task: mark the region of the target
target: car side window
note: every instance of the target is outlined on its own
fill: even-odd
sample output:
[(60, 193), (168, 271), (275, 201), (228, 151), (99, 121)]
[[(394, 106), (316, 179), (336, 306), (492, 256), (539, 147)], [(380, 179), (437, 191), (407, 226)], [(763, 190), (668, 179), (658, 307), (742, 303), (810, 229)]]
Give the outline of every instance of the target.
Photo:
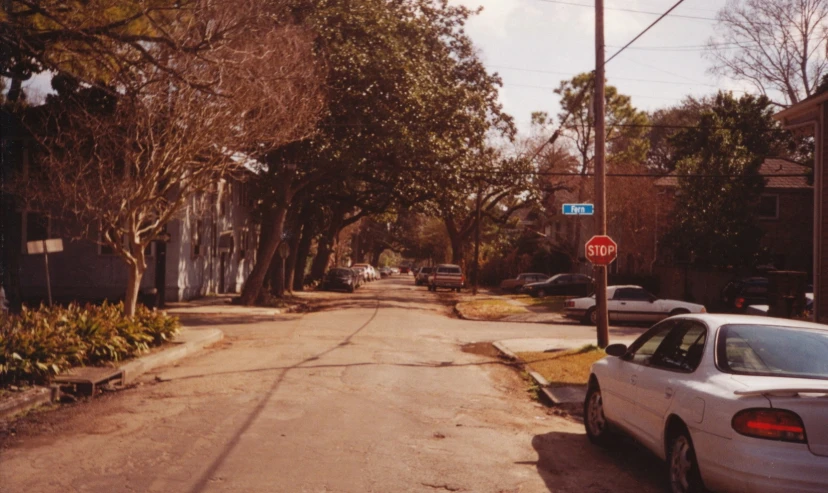
[(629, 300), (634, 299), (630, 292), (633, 291), (631, 288), (618, 288), (615, 292), (613, 299), (618, 300)]
[(668, 334), (676, 326), (676, 321), (668, 321), (657, 325), (652, 328), (633, 343), (628, 350), (624, 359), (639, 364), (648, 365), (651, 359)]
[(654, 367), (683, 372), (692, 372), (697, 368), (701, 361), (707, 334), (706, 327), (700, 323), (688, 320), (676, 321), (675, 327), (667, 335), (650, 360), (650, 365)]

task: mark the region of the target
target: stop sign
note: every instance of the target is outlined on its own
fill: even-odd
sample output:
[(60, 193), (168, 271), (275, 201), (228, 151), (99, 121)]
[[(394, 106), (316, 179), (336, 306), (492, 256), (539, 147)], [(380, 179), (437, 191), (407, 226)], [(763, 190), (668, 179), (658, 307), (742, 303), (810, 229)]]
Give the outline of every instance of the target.
[(601, 235), (596, 235), (586, 242), (585, 247), (585, 253), (586, 257), (591, 263), (599, 265), (607, 265), (613, 262), (617, 256), (617, 245), (609, 236)]

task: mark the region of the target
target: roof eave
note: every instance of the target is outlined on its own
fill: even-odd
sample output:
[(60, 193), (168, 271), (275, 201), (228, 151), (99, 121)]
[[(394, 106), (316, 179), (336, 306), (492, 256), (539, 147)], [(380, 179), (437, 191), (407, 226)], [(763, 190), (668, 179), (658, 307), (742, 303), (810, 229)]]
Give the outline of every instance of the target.
[(795, 104), (777, 113), (773, 116), (776, 120), (780, 121), (785, 127), (790, 128), (812, 123), (818, 116), (819, 107), (828, 100), (828, 90), (826, 92), (812, 97)]

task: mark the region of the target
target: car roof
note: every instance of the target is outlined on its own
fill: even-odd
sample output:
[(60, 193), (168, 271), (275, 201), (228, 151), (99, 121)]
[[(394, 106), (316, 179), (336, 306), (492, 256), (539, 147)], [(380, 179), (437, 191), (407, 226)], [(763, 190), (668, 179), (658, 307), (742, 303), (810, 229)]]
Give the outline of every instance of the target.
[(813, 329), (817, 330), (828, 331), (828, 325), (805, 321), (753, 315), (737, 314), (723, 314), (705, 313), (703, 314), (690, 314), (680, 315), (680, 317), (699, 320), (705, 323), (710, 327), (718, 327), (724, 325), (734, 324), (755, 325), (768, 325), (795, 328)]
[(461, 266), (454, 264), (439, 264), (435, 267), (455, 267), (459, 268)]

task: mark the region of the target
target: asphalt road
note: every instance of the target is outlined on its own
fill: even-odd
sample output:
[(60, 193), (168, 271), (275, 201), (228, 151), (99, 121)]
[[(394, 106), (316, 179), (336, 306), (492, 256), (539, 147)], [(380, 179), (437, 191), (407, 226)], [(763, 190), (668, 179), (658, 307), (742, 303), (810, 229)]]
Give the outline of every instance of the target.
[(462, 352), (465, 343), (524, 337), (594, 337), (594, 330), (586, 327), (472, 322), (450, 318), (450, 293), (434, 294), (413, 286), (411, 279), (395, 278), (370, 284), (355, 294), (328, 294), (322, 311), (272, 320), (204, 316), (187, 320), (193, 326), (213, 325), (225, 331), (226, 340), (205, 353), (144, 377), (142, 385), (53, 411), (37, 413), (18, 423), (14, 434), (0, 438), (0, 492), (355, 492), (647, 492), (663, 490), (662, 465), (638, 448), (626, 443), (607, 451), (589, 445), (579, 424), (532, 400), (520, 375), (494, 357)]

